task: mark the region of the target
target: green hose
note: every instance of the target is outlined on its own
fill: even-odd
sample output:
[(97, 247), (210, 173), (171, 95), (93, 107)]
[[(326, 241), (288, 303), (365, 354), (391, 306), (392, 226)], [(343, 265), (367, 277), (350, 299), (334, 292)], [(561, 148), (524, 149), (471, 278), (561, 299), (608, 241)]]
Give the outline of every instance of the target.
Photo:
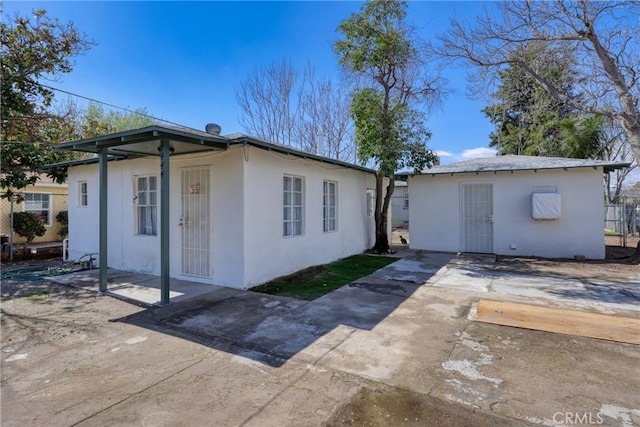
[(73, 272), (73, 267), (48, 267), (44, 265), (37, 265), (35, 266), (28, 267), (7, 271), (3, 271), (0, 276), (1, 281), (2, 280), (31, 281), (39, 280), (46, 277), (67, 274)]

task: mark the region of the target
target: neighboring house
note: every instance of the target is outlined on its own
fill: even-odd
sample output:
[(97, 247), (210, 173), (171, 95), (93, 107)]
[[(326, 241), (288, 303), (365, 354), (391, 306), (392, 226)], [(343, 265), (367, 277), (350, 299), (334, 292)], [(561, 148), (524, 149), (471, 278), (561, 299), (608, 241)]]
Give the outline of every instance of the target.
[[(26, 211), (36, 213), (41, 219), (46, 228), (46, 232), (43, 236), (37, 237), (32, 242), (37, 243), (61, 241), (62, 239), (58, 234), (61, 225), (56, 220), (56, 215), (61, 211), (66, 211), (68, 203), (68, 188), (67, 184), (58, 184), (44, 174), (39, 176), (39, 180), (34, 184), (15, 192), (20, 194), (24, 200), (18, 203), (14, 200), (13, 207), (13, 212), (20, 212)], [(8, 236), (10, 232), (10, 220), (11, 204), (8, 199), (2, 198), (0, 202), (1, 221), (0, 222), (0, 233), (4, 236)], [(14, 244), (20, 244), (25, 242), (24, 238), (14, 233)]]
[[(106, 186), (106, 263), (112, 268), (177, 278), (239, 288), (247, 288), (310, 266), (326, 263), (364, 251), (373, 245), (374, 225), (372, 210), (376, 177), (371, 170), (351, 164), (314, 155), (239, 134), (225, 136), (180, 128), (153, 126), (146, 128), (59, 145), (63, 149), (103, 153), (106, 181), (101, 184), (99, 159), (95, 158), (51, 166), (67, 168), (70, 198), (79, 203), (71, 203), (69, 209), (70, 259), (100, 251), (100, 192)], [(168, 213), (166, 242), (162, 239), (163, 209)], [(166, 164), (157, 156), (166, 144)], [(163, 207), (162, 196), (167, 190), (169, 204)], [(168, 191), (163, 185), (163, 173), (167, 174)], [(163, 259), (166, 255), (168, 271), (163, 270)]]
[(393, 227), (401, 227), (408, 226), (409, 222), (409, 189), (406, 181), (395, 181), (394, 186), (394, 191), (392, 195), (391, 206), (391, 219)]
[(603, 259), (605, 255), (603, 194), (603, 174), (618, 168), (628, 167), (628, 163), (603, 161), (509, 155), (471, 160), (432, 168), (419, 175), (409, 175), (410, 194), (411, 248), (455, 252), (493, 253), (505, 255), (536, 256), (555, 258), (572, 258), (578, 254), (591, 259)]

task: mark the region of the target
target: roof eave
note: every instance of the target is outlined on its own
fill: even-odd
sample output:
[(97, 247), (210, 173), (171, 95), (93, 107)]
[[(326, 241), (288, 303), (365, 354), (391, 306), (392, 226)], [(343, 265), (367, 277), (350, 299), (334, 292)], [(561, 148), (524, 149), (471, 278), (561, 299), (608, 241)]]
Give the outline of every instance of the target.
[(77, 151), (93, 153), (97, 153), (99, 148), (106, 148), (167, 137), (172, 140), (198, 144), (211, 148), (226, 149), (229, 145), (229, 140), (223, 137), (213, 135), (209, 136), (199, 135), (183, 130), (168, 128), (156, 125), (148, 127), (104, 135), (57, 144), (54, 145), (54, 150), (59, 151)]
[(602, 167), (604, 172), (608, 173), (618, 169), (623, 169), (631, 166), (631, 162), (625, 162), (619, 163), (617, 162), (613, 163), (590, 165), (562, 166), (554, 167), (535, 167), (527, 168), (493, 169), (472, 170), (462, 171), (430, 171), (428, 170), (417, 173), (413, 172), (406, 172), (398, 173), (397, 175), (405, 176), (433, 175), (431, 176), (440, 175), (469, 174), (489, 173), (508, 172), (512, 173), (518, 171), (530, 171), (553, 170), (563, 169), (563, 170), (583, 168), (591, 168), (596, 169)]
[(247, 136), (243, 136), (238, 138), (233, 139), (232, 142), (236, 144), (246, 144), (258, 147), (269, 151), (273, 151), (306, 159), (314, 160), (319, 162), (332, 164), (365, 172), (374, 174), (377, 172), (372, 169), (346, 162), (317, 155), (303, 151), (267, 142)]

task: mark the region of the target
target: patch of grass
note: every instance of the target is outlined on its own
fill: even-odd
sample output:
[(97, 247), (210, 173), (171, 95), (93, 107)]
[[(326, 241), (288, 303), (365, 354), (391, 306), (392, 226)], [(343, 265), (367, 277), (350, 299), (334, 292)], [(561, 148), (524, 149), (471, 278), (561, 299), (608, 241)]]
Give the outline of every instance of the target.
[(45, 299), (50, 293), (50, 291), (48, 290), (41, 290), (37, 291), (34, 291), (34, 292), (22, 295), (18, 298), (23, 298), (27, 300), (34, 301)]
[(263, 293), (290, 297), (307, 300), (313, 300), (357, 279), (367, 275), (397, 260), (397, 258), (365, 255), (356, 255), (329, 264), (307, 268), (291, 275), (278, 278), (267, 283), (250, 289), (252, 291)]

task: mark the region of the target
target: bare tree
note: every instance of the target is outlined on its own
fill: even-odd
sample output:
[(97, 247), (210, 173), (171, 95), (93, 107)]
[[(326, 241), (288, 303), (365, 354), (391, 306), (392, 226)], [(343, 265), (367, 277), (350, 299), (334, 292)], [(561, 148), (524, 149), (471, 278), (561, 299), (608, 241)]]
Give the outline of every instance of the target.
[(298, 96), (298, 112), (296, 124), (296, 135), (302, 149), (328, 157), (345, 160), (354, 158), (355, 151), (353, 147), (353, 124), (350, 116), (351, 96), (345, 88), (334, 85), (330, 79), (325, 78), (317, 79), (313, 68), (309, 63), (304, 71), (304, 77)]
[[(565, 0), (537, 1), (526, 0), (500, 3), (501, 15), (492, 15), (488, 9), (471, 27), (456, 19), (452, 19), (450, 32), (438, 37), (440, 44), (435, 50), (443, 57), (455, 60), (460, 59), (477, 67), (476, 81), (489, 82), (501, 68), (508, 64), (516, 64), (526, 71), (537, 84), (558, 100), (586, 113), (603, 115), (617, 121), (624, 131), (636, 159), (640, 162), (640, 113), (639, 109), (640, 49), (640, 32), (638, 28), (639, 3), (633, 0), (605, 2), (584, 0), (574, 1)], [(541, 74), (538, 68), (524, 57), (515, 56), (520, 45), (538, 43), (549, 49), (577, 58), (574, 92), (570, 93), (555, 85)]]
[(301, 71), (285, 60), (254, 69), (236, 90), (236, 98), (241, 108), (242, 114), (239, 122), (245, 131), (255, 136), (271, 141), (292, 146), (312, 153), (343, 160), (352, 160), (354, 155), (353, 142), (353, 128), (350, 116), (350, 97), (344, 88), (336, 85), (328, 78), (316, 78), (314, 68), (309, 64)]
[(262, 67), (256, 67), (236, 89), (236, 98), (242, 112), (240, 123), (246, 131), (257, 137), (287, 145), (294, 145), (293, 135), (294, 131), (295, 111), (292, 112), (291, 99), (297, 77), (297, 72), (292, 63), (284, 59)]
[(614, 172), (609, 174), (605, 174), (605, 189), (606, 197), (609, 203), (618, 203), (625, 179), (634, 169), (638, 168), (638, 164), (633, 155), (630, 144), (626, 140), (624, 132), (616, 122), (611, 120), (603, 124), (601, 131), (601, 140), (602, 148), (601, 155), (603, 160), (631, 162), (630, 168), (618, 169)]

